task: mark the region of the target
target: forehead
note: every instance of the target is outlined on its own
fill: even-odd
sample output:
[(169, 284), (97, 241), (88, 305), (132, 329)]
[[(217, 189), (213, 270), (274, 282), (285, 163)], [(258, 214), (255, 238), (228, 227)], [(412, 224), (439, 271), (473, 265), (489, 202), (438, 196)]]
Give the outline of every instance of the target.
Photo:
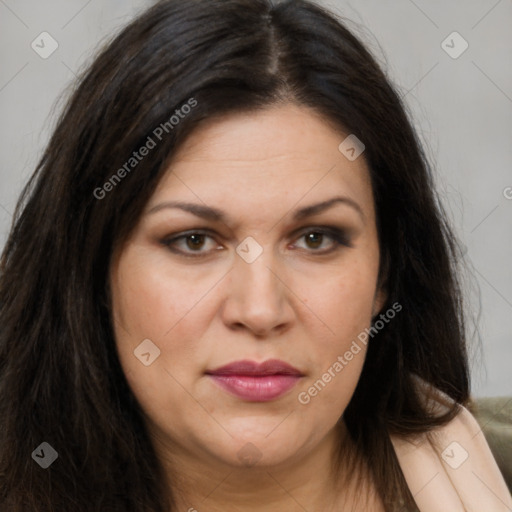
[(242, 205), (246, 208), (283, 208), (285, 204), (298, 201), (303, 197), (306, 203), (331, 197), (338, 192), (358, 202), (370, 215), (374, 209), (368, 170), (363, 156), (351, 162), (337, 149), (348, 134), (335, 126), (309, 108), (288, 104), (256, 112), (239, 113), (210, 120), (195, 130), (181, 146), (175, 154), (148, 207), (153, 207), (158, 201), (176, 198), (200, 200), (206, 203)]
[[(291, 104), (277, 105), (255, 112), (243, 112), (212, 119), (205, 122), (189, 136), (173, 158), (174, 162), (211, 161), (220, 160), (247, 161), (256, 160), (261, 161), (282, 158), (318, 159), (319, 154), (324, 153), (326, 157), (335, 150), (346, 135), (340, 128), (335, 128), (333, 124), (311, 108)], [(339, 152), (334, 154), (339, 157)]]

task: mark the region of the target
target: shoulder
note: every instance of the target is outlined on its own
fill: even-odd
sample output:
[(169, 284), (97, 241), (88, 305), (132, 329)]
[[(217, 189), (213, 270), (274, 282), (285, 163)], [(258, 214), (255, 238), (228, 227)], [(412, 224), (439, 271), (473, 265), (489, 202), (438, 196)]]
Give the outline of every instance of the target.
[[(458, 405), (459, 412), (449, 423), (426, 434), (419, 435), (411, 441), (395, 436), (390, 437), (407, 484), (421, 512), (429, 512), (445, 510), (465, 512), (469, 511), (508, 512), (512, 511), (512, 498), (477, 420), (464, 406)], [(442, 412), (452, 403), (451, 399), (439, 391), (430, 389), (425, 397), (431, 407)], [(418, 380), (419, 389), (429, 389), (423, 381)]]

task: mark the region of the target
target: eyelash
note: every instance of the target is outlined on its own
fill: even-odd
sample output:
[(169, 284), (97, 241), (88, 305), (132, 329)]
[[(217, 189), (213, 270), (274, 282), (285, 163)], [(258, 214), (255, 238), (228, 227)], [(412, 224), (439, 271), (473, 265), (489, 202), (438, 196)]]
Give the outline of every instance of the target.
[[(297, 240), (311, 233), (326, 235), (333, 240), (333, 247), (327, 250), (311, 250), (312, 253), (320, 256), (329, 254), (340, 248), (340, 246), (352, 247), (349, 238), (344, 230), (334, 227), (323, 226), (310, 228), (306, 231), (302, 231)], [(174, 253), (187, 258), (197, 258), (206, 256), (212, 253), (198, 251), (184, 252), (171, 246), (181, 239), (185, 240), (192, 235), (201, 235), (213, 238), (213, 233), (202, 230), (195, 230), (186, 232), (171, 238), (167, 237), (160, 242)]]

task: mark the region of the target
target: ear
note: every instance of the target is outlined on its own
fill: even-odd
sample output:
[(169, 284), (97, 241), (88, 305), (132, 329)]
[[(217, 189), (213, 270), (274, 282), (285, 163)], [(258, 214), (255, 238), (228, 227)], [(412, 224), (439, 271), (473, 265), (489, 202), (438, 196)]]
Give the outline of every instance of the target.
[(384, 285), (380, 285), (377, 289), (374, 298), (372, 310), (372, 319), (375, 318), (379, 314), (380, 314), (388, 298), (387, 290)]

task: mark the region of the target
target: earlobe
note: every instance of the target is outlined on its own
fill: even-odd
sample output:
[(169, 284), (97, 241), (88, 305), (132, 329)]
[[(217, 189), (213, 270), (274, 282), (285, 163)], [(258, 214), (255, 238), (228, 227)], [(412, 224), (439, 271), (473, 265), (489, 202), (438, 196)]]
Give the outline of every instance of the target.
[(387, 300), (388, 296), (387, 290), (382, 286), (377, 289), (375, 294), (372, 311), (372, 319), (382, 312), (382, 310)]

